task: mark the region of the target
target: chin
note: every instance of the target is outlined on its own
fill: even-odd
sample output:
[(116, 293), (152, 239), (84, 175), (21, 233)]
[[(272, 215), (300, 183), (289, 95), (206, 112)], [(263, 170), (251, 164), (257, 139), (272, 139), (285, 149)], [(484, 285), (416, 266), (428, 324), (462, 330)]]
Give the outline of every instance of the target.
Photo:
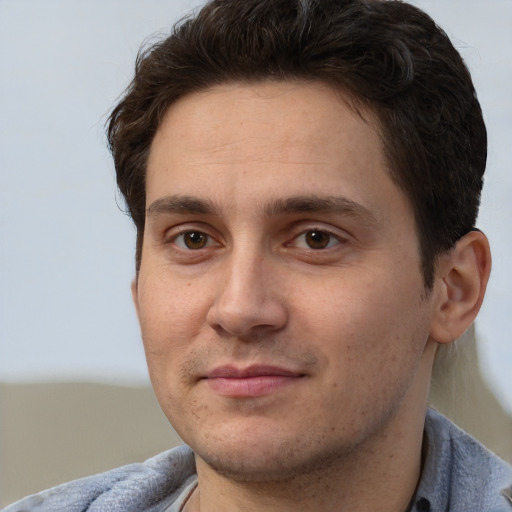
[(219, 474), (234, 481), (248, 483), (281, 483), (314, 474), (327, 471), (334, 466), (339, 464), (355, 447), (342, 442), (338, 439), (334, 442), (325, 442), (325, 437), (319, 433), (314, 435), (305, 428), (297, 432), (276, 432), (275, 427), (273, 431), (269, 429), (254, 429), (249, 432), (241, 433), (218, 432), (214, 437), (210, 436), (202, 443), (190, 443), (198, 459)]

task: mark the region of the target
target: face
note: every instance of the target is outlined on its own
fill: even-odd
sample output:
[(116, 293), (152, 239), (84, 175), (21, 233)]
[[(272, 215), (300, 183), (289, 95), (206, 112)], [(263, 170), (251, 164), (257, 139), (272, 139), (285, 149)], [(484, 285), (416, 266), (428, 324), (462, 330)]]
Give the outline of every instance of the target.
[(267, 83), (252, 85), (224, 85), (184, 97), (170, 108), (157, 132), (151, 148), (147, 171), (147, 213), (140, 272), (133, 289), (152, 383), (163, 410), (185, 442), (191, 446), (202, 464), (239, 479), (259, 479), (283, 477), (349, 454), (388, 434), (391, 427), (405, 418), (413, 403), (425, 401), (427, 382), (416, 383), (422, 368), (431, 364), (425, 355), (433, 306), (424, 288), (411, 205), (388, 175), (379, 137), (369, 114), (365, 122), (335, 93), (320, 84)]

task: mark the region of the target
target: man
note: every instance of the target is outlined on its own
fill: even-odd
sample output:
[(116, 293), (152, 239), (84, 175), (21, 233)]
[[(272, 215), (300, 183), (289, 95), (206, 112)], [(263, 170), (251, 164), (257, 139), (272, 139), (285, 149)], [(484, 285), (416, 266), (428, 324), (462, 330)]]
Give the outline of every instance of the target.
[(512, 469), (426, 405), (434, 356), (470, 327), (482, 303), (491, 265), (488, 239), (475, 227), (486, 157), (486, 131), (469, 73), (445, 34), (424, 13), (406, 3), (377, 0), (216, 0), (176, 28), (171, 36), (140, 55), (132, 85), (111, 115), (108, 134), (120, 186), (137, 229), (136, 276), (132, 288), (152, 383), (161, 407), (187, 445), (145, 462), (70, 483), (23, 500), (5, 510), (172, 511), (439, 511), (511, 511)]

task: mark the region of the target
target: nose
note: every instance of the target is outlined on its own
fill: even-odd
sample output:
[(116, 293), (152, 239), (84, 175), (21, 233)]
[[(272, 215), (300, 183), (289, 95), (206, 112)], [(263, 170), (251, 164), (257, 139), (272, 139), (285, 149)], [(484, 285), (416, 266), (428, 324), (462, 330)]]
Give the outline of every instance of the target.
[(268, 261), (261, 253), (251, 257), (246, 251), (237, 254), (233, 254), (224, 264), (225, 271), (219, 280), (217, 294), (207, 314), (207, 322), (219, 335), (236, 337), (242, 340), (248, 341), (280, 330), (287, 324), (287, 311), (283, 295), (279, 290), (278, 263)]

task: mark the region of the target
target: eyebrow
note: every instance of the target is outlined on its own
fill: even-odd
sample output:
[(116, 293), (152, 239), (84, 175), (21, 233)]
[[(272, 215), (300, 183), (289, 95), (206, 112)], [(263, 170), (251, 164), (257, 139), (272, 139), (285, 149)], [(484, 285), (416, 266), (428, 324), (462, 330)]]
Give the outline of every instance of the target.
[(171, 196), (165, 196), (154, 201), (146, 210), (146, 214), (148, 217), (152, 217), (163, 214), (199, 214), (203, 215), (214, 214), (218, 214), (218, 210), (214, 205), (212, 201), (186, 195), (175, 195)]
[[(358, 203), (343, 197), (337, 196), (300, 195), (286, 198), (279, 198), (272, 200), (264, 206), (264, 211), (267, 216), (272, 217), (302, 213), (317, 213), (342, 215), (355, 218), (371, 225), (381, 225), (381, 218), (378, 213)], [(156, 200), (147, 208), (146, 213), (147, 217), (154, 217), (160, 215), (182, 214), (219, 215), (219, 210), (211, 200), (188, 195), (174, 195), (162, 197)]]
[(304, 213), (310, 212), (314, 213), (333, 214), (342, 215), (355, 218), (364, 221), (365, 223), (378, 225), (381, 224), (381, 217), (377, 212), (366, 207), (356, 202), (340, 196), (323, 196), (309, 195), (307, 196), (296, 196), (284, 199), (275, 199), (266, 206), (265, 210), (267, 215), (274, 216), (285, 214)]

